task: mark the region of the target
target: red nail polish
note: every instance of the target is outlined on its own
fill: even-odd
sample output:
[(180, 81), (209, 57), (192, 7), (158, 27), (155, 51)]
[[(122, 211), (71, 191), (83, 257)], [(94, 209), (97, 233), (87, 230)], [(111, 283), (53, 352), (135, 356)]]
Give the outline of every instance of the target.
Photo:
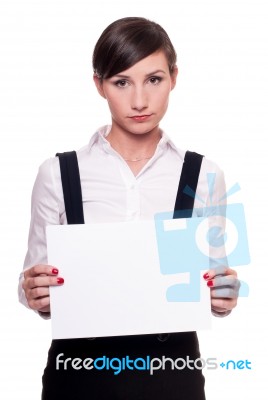
[(209, 287), (213, 287), (213, 281), (211, 280), (210, 279), (207, 283), (208, 288)]
[(52, 270), (52, 274), (56, 274), (54, 275), (58, 274), (59, 270), (58, 272), (58, 269), (54, 268)]
[(63, 284), (64, 283), (64, 279), (60, 277), (58, 278), (57, 279), (57, 283), (59, 284)]
[(206, 272), (203, 276), (203, 277), (205, 280), (209, 279), (209, 274), (207, 273)]

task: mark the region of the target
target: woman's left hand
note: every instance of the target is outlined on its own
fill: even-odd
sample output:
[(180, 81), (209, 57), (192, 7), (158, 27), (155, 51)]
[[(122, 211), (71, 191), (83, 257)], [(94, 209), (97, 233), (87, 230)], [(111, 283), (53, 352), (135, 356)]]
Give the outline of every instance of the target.
[(219, 315), (223, 312), (223, 315), (229, 314), (233, 308), (237, 305), (237, 299), (239, 294), (240, 282), (237, 276), (236, 270), (227, 267), (221, 266), (217, 268), (209, 270), (203, 277), (207, 282), (207, 286), (210, 287), (211, 303), (211, 307), (214, 312)]

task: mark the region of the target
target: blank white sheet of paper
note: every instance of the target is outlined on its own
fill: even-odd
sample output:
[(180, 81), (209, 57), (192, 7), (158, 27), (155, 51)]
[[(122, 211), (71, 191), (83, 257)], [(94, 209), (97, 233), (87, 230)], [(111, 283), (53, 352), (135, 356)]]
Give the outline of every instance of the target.
[[(64, 278), (64, 285), (50, 288), (52, 328), (52, 335), (54, 339), (144, 334), (211, 329), (210, 292), (202, 276), (202, 270), (198, 270), (198, 277), (200, 284), (200, 301), (167, 301), (167, 288), (174, 286), (178, 292), (182, 286), (191, 285), (189, 273), (165, 274), (161, 273), (155, 225), (154, 221), (131, 222), (51, 226), (47, 227), (48, 263), (58, 268), (60, 276)], [(208, 265), (202, 269), (209, 269)]]

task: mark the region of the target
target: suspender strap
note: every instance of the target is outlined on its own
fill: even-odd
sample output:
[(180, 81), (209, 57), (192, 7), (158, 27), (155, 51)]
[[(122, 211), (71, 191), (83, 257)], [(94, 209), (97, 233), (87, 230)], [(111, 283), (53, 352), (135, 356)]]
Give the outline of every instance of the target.
[(63, 191), (67, 220), (68, 224), (84, 224), (84, 218), (82, 200), (82, 195), (80, 178), (79, 169), (76, 152), (71, 150), (70, 152), (58, 153), (56, 154), (59, 158)]
[[(82, 200), (82, 195), (79, 169), (76, 152), (72, 151), (70, 152), (58, 153), (56, 154), (59, 158), (63, 191), (67, 220), (68, 224), (84, 224), (84, 218)], [(173, 218), (186, 218), (191, 217), (194, 203), (194, 196), (196, 191), (203, 155), (193, 152), (187, 151), (185, 156), (178, 188), (174, 210)], [(192, 196), (185, 192), (186, 187), (191, 189)]]
[[(197, 186), (200, 170), (203, 158), (203, 155), (193, 152), (187, 151), (185, 155), (181, 176), (178, 188), (176, 200), (174, 209), (174, 213), (173, 218), (190, 218), (192, 215), (195, 194)], [(192, 196), (185, 192), (186, 187), (189, 187), (191, 190)]]
[[(188, 218), (192, 217), (193, 208), (195, 195), (201, 166), (202, 162), (203, 156), (197, 153), (193, 152), (187, 151), (185, 156), (178, 188), (177, 195), (174, 208), (173, 219), (178, 218)], [(168, 340), (171, 334), (168, 333), (161, 333), (156, 336), (160, 342), (164, 342)], [(189, 186), (191, 188), (191, 192), (192, 196), (187, 195), (185, 192), (185, 188)]]

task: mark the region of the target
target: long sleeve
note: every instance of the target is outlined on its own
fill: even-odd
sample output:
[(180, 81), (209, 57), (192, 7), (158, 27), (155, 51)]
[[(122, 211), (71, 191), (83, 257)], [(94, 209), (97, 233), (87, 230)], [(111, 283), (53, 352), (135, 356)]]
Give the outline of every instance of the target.
[[(223, 171), (214, 163), (204, 158), (200, 173), (197, 191), (197, 196), (195, 202), (193, 216), (208, 217), (208, 222), (210, 231), (209, 240), (209, 255), (210, 269), (215, 269), (221, 265), (228, 266), (228, 260), (224, 243), (224, 240), (220, 242), (224, 237), (225, 231), (225, 226), (226, 200), (225, 196), (226, 190), (225, 180)], [(212, 309), (212, 314), (217, 317), (223, 317), (229, 315), (231, 311), (222, 312), (218, 312)]]
[(59, 201), (56, 194), (59, 191), (55, 189), (56, 184), (53, 169), (58, 161), (57, 159), (48, 159), (40, 166), (33, 188), (31, 202), (31, 220), (28, 239), (28, 248), (24, 263), (23, 272), (21, 272), (19, 279), (18, 293), (20, 302), (29, 308), (22, 285), (24, 277), (24, 270), (38, 264), (47, 264), (46, 232), (46, 226), (60, 223)]

